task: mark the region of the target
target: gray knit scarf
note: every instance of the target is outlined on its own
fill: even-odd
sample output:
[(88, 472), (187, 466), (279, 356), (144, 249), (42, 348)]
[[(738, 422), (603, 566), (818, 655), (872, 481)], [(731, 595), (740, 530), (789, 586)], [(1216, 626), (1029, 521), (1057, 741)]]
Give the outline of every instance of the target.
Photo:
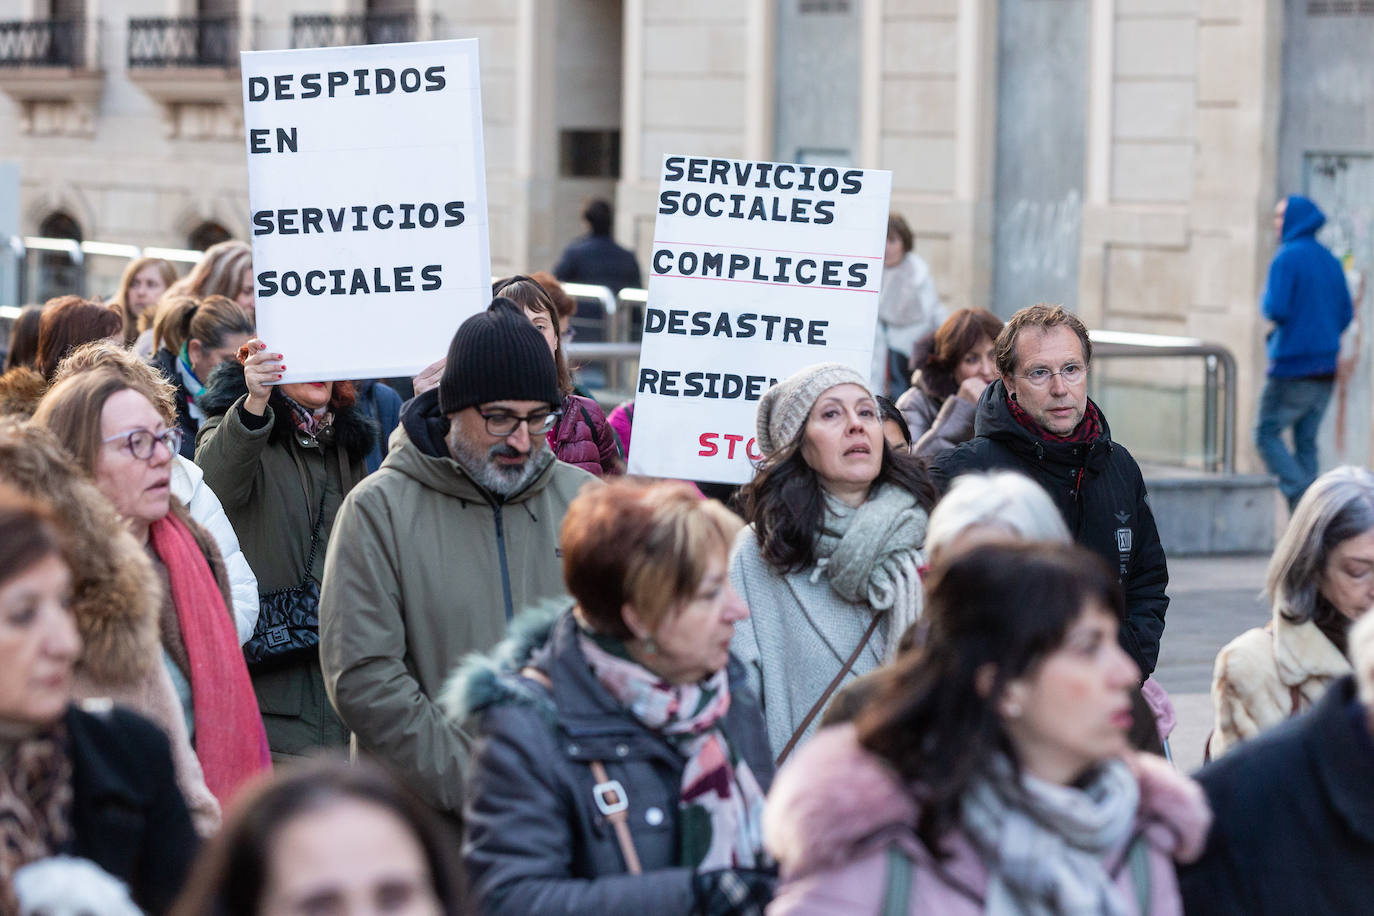
[(889, 483), (873, 488), (864, 504), (854, 509), (826, 493), (826, 518), (815, 545), (818, 567), (812, 574), (813, 582), (824, 572), (833, 590), (847, 601), (869, 605), (876, 613), (889, 612), (886, 634), (887, 657), (890, 661), (904, 631), (921, 617), (924, 597), (919, 573), (928, 517), (911, 492)]
[(1110, 761), (1099, 765), (1087, 785), (1081, 788), (1054, 785), (1022, 772), (1018, 785), (1005, 758), (996, 759), (993, 777), (976, 782), (963, 797), (961, 825), (989, 868), (990, 876), (984, 912), (990, 916), (1124, 916), (1131, 911), (1104, 867), (1103, 857), (1123, 847), (1132, 832), (1139, 803), (1139, 785), (1124, 761)]

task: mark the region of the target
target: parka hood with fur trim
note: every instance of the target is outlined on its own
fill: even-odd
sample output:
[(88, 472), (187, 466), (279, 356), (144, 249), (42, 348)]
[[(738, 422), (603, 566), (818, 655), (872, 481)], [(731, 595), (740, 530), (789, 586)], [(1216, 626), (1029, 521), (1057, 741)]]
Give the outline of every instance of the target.
[(0, 416), (15, 416), (21, 418), (31, 417), (47, 389), (47, 382), (39, 372), (27, 367), (17, 366), (0, 375)]
[(93, 682), (124, 686), (140, 680), (152, 665), (161, 663), (157, 622), (161, 599), (160, 588), (148, 557), (95, 486), (75, 469), (69, 456), (47, 430), (8, 419), (0, 422), (0, 479), (46, 502), (53, 509), (67, 539), (68, 553), (78, 561), (73, 564), (73, 598), (70, 606), (85, 646), (76, 671)]

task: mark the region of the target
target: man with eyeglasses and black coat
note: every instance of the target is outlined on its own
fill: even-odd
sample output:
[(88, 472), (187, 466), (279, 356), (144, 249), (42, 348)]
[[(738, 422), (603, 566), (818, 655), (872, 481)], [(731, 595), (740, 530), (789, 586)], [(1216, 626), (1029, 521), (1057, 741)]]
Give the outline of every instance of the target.
[(384, 463), (351, 492), (338, 513), (324, 574), (320, 607), (321, 662), (331, 701), (353, 734), (356, 749), (379, 758), (405, 776), (410, 787), (436, 809), (454, 816), (461, 810), (468, 755), (466, 743), (435, 703), (447, 677), (466, 653), (489, 651), (504, 638), (510, 618), (528, 605), (564, 594), (558, 534), (567, 506), (593, 475), (555, 460), (545, 441), (561, 402), (554, 360), (543, 336), (513, 301), (498, 297), (487, 310), (463, 321), (451, 342), (438, 385), (406, 403)]
[(1122, 646), (1138, 664), (1143, 679), (1155, 670), (1168, 602), (1166, 561), (1139, 466), (1125, 448), (1112, 440), (1106, 417), (1086, 395), (1092, 346), (1084, 323), (1060, 305), (1038, 304), (1018, 311), (1005, 325), (994, 346), (1000, 377), (986, 388), (976, 407), (974, 438), (935, 459), (931, 478), (942, 490), (953, 477), (966, 472), (999, 469), (1020, 471), (1043, 486), (1053, 498), (1076, 541), (1101, 555), (1116, 570), (1126, 597), (1126, 617), (1118, 634)]

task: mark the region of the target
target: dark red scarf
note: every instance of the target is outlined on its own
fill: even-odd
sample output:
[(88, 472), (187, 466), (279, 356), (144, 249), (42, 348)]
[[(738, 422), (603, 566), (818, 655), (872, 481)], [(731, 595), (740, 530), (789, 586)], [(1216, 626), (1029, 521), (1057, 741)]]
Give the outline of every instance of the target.
[(1103, 427), (1100, 411), (1091, 400), (1087, 401), (1084, 417), (1073, 431), (1066, 436), (1060, 436), (1043, 429), (1008, 393), (1006, 402), (1013, 417), (1019, 424), (1038, 438), (1050, 442), (1073, 443), (1091, 443), (1102, 437)]

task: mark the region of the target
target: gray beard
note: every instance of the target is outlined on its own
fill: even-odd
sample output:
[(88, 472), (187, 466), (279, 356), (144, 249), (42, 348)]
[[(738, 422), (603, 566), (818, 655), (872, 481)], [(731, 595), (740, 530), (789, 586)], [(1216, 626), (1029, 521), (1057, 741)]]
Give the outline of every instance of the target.
[(553, 459), (542, 436), (531, 436), (531, 450), (525, 462), (517, 468), (500, 465), (495, 462), (497, 455), (510, 454), (510, 447), (503, 443), (492, 446), (484, 454), (457, 435), (457, 424), (452, 424), (446, 439), (446, 443), (453, 458), (480, 487), (503, 499), (519, 492), (544, 471)]

